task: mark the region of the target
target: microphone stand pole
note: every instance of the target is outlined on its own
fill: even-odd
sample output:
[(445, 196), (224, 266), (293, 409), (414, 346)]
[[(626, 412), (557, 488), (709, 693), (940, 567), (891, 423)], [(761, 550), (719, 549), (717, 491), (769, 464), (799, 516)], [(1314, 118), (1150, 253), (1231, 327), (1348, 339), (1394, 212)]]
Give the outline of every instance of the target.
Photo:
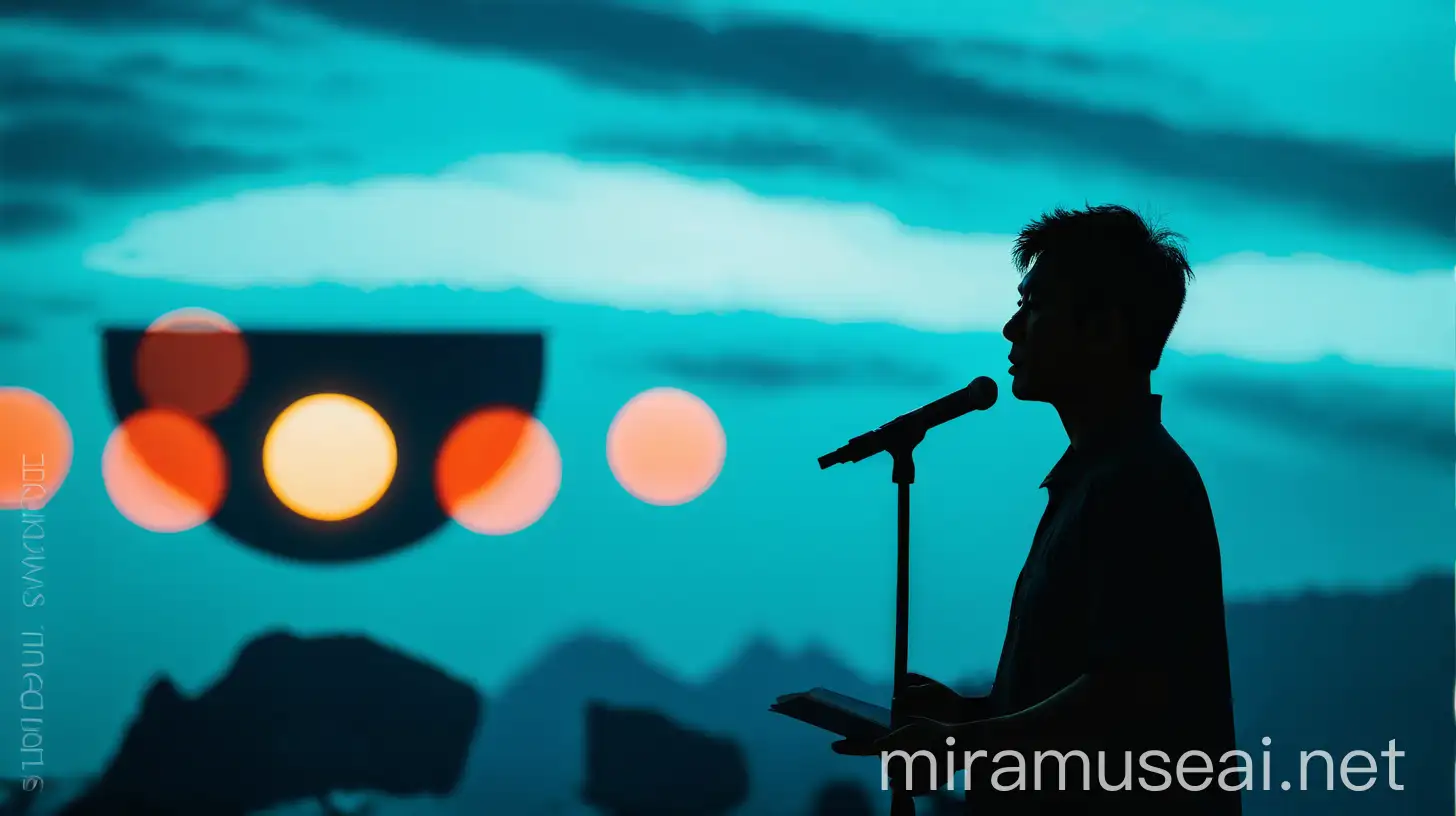
[[(893, 693), (891, 705), (891, 728), (896, 729), (904, 725), (904, 717), (898, 702), (906, 689), (908, 670), (910, 527), (911, 487), (915, 480), (914, 448), (924, 439), (925, 430), (911, 430), (885, 449), (892, 456), (892, 481), (897, 487), (897, 554)], [(909, 791), (901, 786), (892, 792), (890, 816), (915, 816), (915, 802)], [(904, 784), (912, 787), (914, 781), (913, 764), (907, 762)]]

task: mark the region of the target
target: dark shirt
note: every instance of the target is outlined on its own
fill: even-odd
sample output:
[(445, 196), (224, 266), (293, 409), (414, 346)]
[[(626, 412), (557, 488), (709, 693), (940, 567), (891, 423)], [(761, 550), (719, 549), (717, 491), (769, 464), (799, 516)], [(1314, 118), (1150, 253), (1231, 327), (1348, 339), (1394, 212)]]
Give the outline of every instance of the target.
[[(1088, 758), (1091, 792), (1084, 790), (1082, 759), (1066, 759), (1066, 790), (1057, 792), (1062, 766), (1054, 756), (1041, 764), (1041, 791), (997, 792), (991, 785), (994, 754), (975, 763), (966, 802), (972, 815), (1177, 812), (1189, 816), (1233, 816), (1240, 813), (1240, 795), (1222, 790), (1217, 776), (1235, 745), (1219, 546), (1210, 504), (1198, 469), (1161, 424), (1161, 397), (1153, 395), (1141, 411), (1118, 426), (1067, 451), (1043, 482), (1049, 500), (1014, 593), (1007, 633), (989, 702), (992, 716), (1015, 713), (1042, 702), (1084, 675), (1119, 678), (1142, 675), (1167, 691), (1174, 710), (1137, 700), (1118, 701), (1043, 750), (1082, 751)], [(1212, 759), (1213, 772), (1195, 758), (1187, 763), (1189, 785), (1210, 784), (1195, 794), (1178, 784), (1178, 759), (1192, 750)], [(1132, 751), (1132, 791), (1105, 791), (1127, 775), (1125, 751)], [(1027, 789), (1035, 783), (1036, 755), (1023, 753)], [(1145, 753), (1162, 750), (1148, 761), (1168, 776), (1141, 767)], [(1142, 785), (1172, 784), (1165, 793), (1147, 792)], [(1005, 773), (998, 778), (1004, 784), (1015, 781)]]

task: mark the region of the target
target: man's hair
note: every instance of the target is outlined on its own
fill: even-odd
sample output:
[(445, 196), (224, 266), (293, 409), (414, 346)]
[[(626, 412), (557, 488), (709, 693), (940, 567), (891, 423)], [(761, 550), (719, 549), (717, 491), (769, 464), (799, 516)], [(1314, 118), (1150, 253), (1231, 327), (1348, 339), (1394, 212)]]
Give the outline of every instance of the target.
[(1099, 205), (1076, 211), (1058, 208), (1029, 223), (1016, 239), (1012, 260), (1023, 277), (1040, 258), (1055, 258), (1058, 275), (1067, 274), (1079, 293), (1079, 302), (1090, 308), (1111, 307), (1120, 311), (1127, 323), (1136, 363), (1150, 372), (1158, 367), (1164, 349), (1184, 305), (1188, 284), (1193, 276), (1183, 248), (1182, 235), (1154, 226), (1129, 208), (1115, 205)]

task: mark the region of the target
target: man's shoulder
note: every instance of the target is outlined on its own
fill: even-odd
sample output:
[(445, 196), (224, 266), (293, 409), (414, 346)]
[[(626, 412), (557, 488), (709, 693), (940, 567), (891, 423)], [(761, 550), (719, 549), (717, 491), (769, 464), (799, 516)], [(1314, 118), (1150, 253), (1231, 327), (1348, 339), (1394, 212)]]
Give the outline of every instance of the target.
[(1094, 486), (1100, 493), (1135, 497), (1169, 499), (1177, 497), (1206, 499), (1205, 485), (1196, 464), (1184, 449), (1161, 424), (1131, 439), (1114, 454), (1106, 459), (1093, 475)]

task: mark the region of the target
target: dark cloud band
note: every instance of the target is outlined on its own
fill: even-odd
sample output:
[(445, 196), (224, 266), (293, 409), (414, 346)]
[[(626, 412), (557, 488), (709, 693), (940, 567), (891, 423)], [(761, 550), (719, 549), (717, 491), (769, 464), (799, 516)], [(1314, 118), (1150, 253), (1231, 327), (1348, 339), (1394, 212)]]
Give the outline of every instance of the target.
[(750, 352), (725, 352), (721, 353), (665, 353), (649, 356), (644, 362), (649, 370), (675, 378), (744, 388), (771, 389), (834, 386), (920, 387), (940, 384), (946, 379), (936, 371), (889, 358), (852, 357), (812, 359)]
[(504, 53), (555, 66), (589, 81), (640, 89), (697, 89), (747, 92), (867, 116), (901, 137), (946, 148), (1044, 161), (1066, 158), (1100, 163), (1303, 206), (1346, 221), (1380, 223), (1447, 240), (1456, 208), (1449, 157), (1403, 155), (1359, 145), (1315, 141), (1293, 136), (1182, 128), (1148, 114), (1113, 110), (1085, 102), (1008, 89), (1004, 84), (955, 72), (926, 57), (925, 44), (795, 22), (747, 20), (711, 26), (668, 9), (639, 7), (605, 0), (441, 0), (427, 4), (403, 4), (390, 0), (293, 0), (293, 4), (342, 25), (423, 41), (445, 48)]

